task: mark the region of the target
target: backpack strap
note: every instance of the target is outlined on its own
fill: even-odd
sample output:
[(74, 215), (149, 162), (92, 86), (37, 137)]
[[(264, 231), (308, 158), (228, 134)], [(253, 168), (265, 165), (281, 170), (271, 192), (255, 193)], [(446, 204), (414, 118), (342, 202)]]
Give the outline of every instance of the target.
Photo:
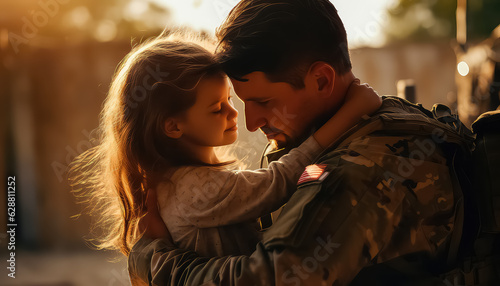
[(453, 115), (450, 109), (444, 105), (435, 105), (432, 111), (427, 110), (420, 105), (416, 105), (408, 102), (402, 99), (391, 97), (384, 97), (383, 106), (379, 112), (365, 119), (357, 125), (349, 130), (322, 153), (326, 153), (333, 149), (347, 145), (354, 139), (382, 130), (385, 132), (392, 132), (395, 134), (406, 134), (427, 136), (439, 133), (438, 135), (446, 135), (444, 142), (459, 145), (464, 152), (470, 152), (473, 148), (474, 134), (460, 122), (457, 115)]
[[(448, 255), (446, 263), (450, 267), (456, 267), (459, 256), (465, 255), (461, 252), (463, 248), (470, 249), (473, 242), (478, 234), (479, 214), (473, 199), (473, 194), (472, 171), (470, 167), (472, 160), (472, 154), (474, 135), (459, 119), (458, 115), (453, 113), (448, 106), (440, 104), (435, 104), (432, 109), (433, 117), (439, 121), (448, 125), (459, 135), (470, 143), (460, 149), (459, 145), (444, 148), (448, 158), (451, 159), (449, 162), (450, 173), (453, 186), (454, 197), (456, 201), (454, 229), (452, 233), (448, 250)], [(464, 237), (464, 227), (468, 231)], [(467, 216), (467, 222), (464, 220)]]

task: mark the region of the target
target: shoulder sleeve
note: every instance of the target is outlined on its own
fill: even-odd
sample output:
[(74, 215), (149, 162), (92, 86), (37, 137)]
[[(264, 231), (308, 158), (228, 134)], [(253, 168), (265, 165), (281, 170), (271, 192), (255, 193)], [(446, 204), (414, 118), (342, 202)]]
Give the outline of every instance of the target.
[(279, 160), (271, 163), (268, 168), (255, 170), (245, 170), (241, 171), (221, 170), (208, 167), (193, 168), (178, 180), (176, 193), (177, 208), (191, 224), (199, 228), (214, 227), (231, 224), (245, 222), (271, 212), (282, 206), (296, 189), (297, 182), (305, 167), (323, 150), (311, 135), (300, 147), (291, 150), (289, 154), (284, 156)]

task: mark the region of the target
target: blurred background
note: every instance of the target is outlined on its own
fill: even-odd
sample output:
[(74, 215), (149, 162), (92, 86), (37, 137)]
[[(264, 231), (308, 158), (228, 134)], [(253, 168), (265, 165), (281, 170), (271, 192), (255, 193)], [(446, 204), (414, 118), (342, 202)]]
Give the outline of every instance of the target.
[[(76, 204), (67, 181), (67, 166), (76, 156), (94, 146), (93, 131), (98, 125), (98, 117), (116, 66), (135, 44), (158, 34), (165, 28), (186, 27), (212, 38), (215, 30), (238, 0), (0, 0), (0, 173), (5, 187), (9, 176), (16, 176), (16, 279), (8, 278), (9, 238), (7, 234), (7, 188), (1, 188), (0, 205), (0, 285), (129, 285), (125, 258), (119, 253), (92, 250), (88, 245), (90, 217), (80, 214), (84, 206)], [(363, 82), (367, 82), (382, 95), (400, 95), (431, 108), (434, 103), (444, 103), (458, 111), (462, 120), (469, 125), (481, 113), (499, 106), (500, 74), (500, 0), (332, 0), (345, 24), (349, 39), (354, 72)], [(266, 141), (263, 135), (241, 129), (236, 151), (249, 168), (256, 168)], [(243, 112), (240, 112), (240, 126), (244, 126)], [(236, 101), (238, 109), (243, 111), (241, 102)]]

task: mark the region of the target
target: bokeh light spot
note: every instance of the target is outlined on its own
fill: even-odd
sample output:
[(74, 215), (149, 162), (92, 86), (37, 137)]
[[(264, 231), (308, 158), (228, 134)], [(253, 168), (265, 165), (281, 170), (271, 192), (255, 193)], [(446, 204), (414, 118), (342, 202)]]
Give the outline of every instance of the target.
[(100, 22), (96, 29), (94, 33), (94, 37), (99, 41), (103, 42), (107, 42), (112, 40), (116, 37), (117, 33), (117, 29), (116, 25), (113, 21), (109, 20), (105, 20)]
[(468, 64), (464, 61), (462, 61), (457, 65), (457, 69), (460, 75), (465, 77), (466, 76), (467, 76), (469, 72), (469, 68)]

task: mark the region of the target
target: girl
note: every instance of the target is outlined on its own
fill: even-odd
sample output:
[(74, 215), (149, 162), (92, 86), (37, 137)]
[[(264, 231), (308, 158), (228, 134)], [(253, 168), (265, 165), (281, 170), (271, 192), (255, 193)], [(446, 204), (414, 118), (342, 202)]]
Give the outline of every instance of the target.
[[(93, 185), (91, 191), (82, 194), (91, 199), (92, 211), (101, 214), (97, 222), (106, 232), (98, 246), (105, 248), (118, 248), (127, 256), (136, 239), (138, 221), (146, 212), (146, 189), (156, 190), (161, 215), (175, 242), (182, 248), (193, 250), (202, 255), (215, 256), (252, 253), (260, 237), (255, 224), (256, 219), (277, 209), (286, 202), (296, 188), (296, 184), (305, 167), (322, 151), (364, 115), (371, 113), (380, 107), (381, 101), (369, 87), (357, 85), (350, 89), (351, 95), (335, 116), (297, 148), (267, 168), (254, 171), (235, 171), (227, 168), (232, 162), (221, 161), (214, 153), (214, 147), (232, 144), (237, 138), (237, 112), (232, 105), (228, 78), (218, 67), (213, 54), (196, 44), (169, 40), (161, 36), (134, 49), (122, 62), (111, 85), (102, 114), (100, 129), (102, 134), (101, 144), (78, 158), (72, 168), (72, 179), (77, 185), (84, 181)], [(355, 110), (354, 106), (364, 106), (363, 110)]]

